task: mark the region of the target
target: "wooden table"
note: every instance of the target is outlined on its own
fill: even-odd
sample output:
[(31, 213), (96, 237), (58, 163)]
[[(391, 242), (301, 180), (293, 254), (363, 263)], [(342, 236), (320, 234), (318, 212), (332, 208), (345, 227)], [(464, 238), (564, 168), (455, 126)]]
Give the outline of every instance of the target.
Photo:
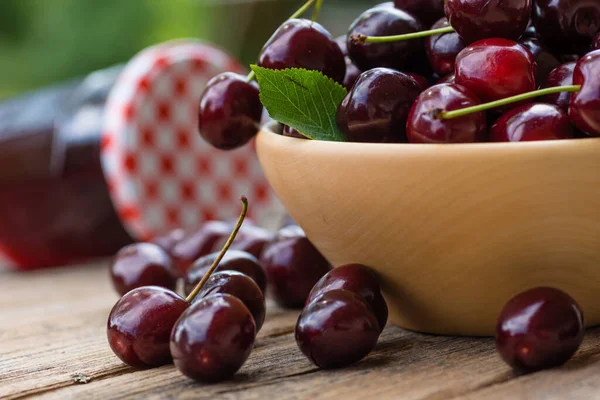
[(600, 329), (591, 330), (575, 358), (561, 368), (518, 377), (496, 356), (493, 340), (486, 338), (464, 338), (424, 335), (407, 331), (395, 326), (387, 326), (375, 351), (361, 362), (347, 368), (331, 371), (321, 371), (309, 362), (297, 349), (293, 333), (297, 312), (279, 309), (270, 303), (266, 322), (258, 338), (252, 355), (233, 380), (213, 385), (195, 383), (181, 375), (172, 365), (141, 371), (130, 369), (113, 355), (106, 341), (105, 328), (107, 316), (117, 297), (110, 286), (105, 265), (88, 265), (24, 274), (0, 272), (0, 399), (10, 399), (34, 396), (42, 398), (120, 399), (127, 397), (150, 399), (166, 398), (287, 399), (305, 398), (436, 399), (585, 399), (600, 398)]

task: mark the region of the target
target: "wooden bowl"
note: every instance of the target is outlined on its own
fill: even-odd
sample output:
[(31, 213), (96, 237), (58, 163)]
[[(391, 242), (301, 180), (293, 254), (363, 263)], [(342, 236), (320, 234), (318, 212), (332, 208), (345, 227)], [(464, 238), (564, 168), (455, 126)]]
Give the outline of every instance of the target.
[(259, 160), (272, 187), (295, 221), (306, 230), (307, 235), (332, 264), (361, 263), (374, 268), (381, 276), (392, 322), (412, 330), (439, 334), (491, 336), (501, 309), (512, 296), (531, 287), (552, 286), (566, 291), (583, 307), (587, 326), (600, 324), (600, 139), (589, 139), (519, 143), (492, 143), (444, 145), (343, 143), (295, 139), (272, 133), (270, 126), (261, 130), (256, 141)]

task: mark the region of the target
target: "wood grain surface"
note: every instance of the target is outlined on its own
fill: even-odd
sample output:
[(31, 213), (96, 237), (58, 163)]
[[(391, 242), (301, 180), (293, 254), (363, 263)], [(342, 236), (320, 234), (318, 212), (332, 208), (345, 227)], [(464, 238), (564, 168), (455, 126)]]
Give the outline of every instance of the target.
[(322, 398), (327, 399), (493, 399), (600, 399), (600, 329), (590, 330), (578, 354), (565, 367), (518, 377), (496, 356), (493, 339), (426, 335), (414, 333), (389, 324), (385, 330), (375, 351), (361, 362), (347, 368), (330, 371), (319, 370), (302, 355), (295, 344), (293, 330), (298, 312), (279, 309), (269, 302), (267, 319), (248, 361), (233, 380), (211, 385), (199, 384), (184, 377), (171, 365), (149, 370), (134, 370), (121, 363), (112, 353), (106, 341), (105, 326), (108, 314), (117, 297), (110, 286), (105, 265), (96, 264), (22, 274), (0, 271), (0, 399), (13, 399), (30, 397), (54, 399), (117, 399), (128, 398), (161, 399), (165, 398), (282, 399)]

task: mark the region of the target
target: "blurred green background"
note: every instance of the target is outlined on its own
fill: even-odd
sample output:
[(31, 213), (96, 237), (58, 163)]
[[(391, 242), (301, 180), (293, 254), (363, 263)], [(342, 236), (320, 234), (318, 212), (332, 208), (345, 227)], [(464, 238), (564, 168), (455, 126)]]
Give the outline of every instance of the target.
[[(285, 18), (303, 4), (303, 0), (0, 0), (0, 99), (25, 91), (84, 74), (128, 60), (137, 52), (150, 45), (175, 38), (188, 37), (200, 38), (218, 44), (247, 64), (255, 59), (262, 45)], [(365, 0), (325, 0), (319, 20), (335, 36), (343, 34), (356, 16), (377, 1)]]

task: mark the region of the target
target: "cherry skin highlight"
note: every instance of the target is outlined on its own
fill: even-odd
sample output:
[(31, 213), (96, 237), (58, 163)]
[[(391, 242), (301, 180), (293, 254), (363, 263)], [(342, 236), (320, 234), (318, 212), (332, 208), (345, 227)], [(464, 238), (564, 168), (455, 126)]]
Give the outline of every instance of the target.
[(569, 109), (569, 116), (573, 124), (579, 129), (589, 135), (597, 137), (600, 135), (600, 49), (589, 53), (577, 62), (573, 75), (573, 85), (581, 85), (581, 90), (572, 94)]
[[(434, 72), (440, 76), (445, 76), (454, 73), (454, 66), (457, 55), (464, 49), (465, 45), (461, 37), (455, 32), (428, 36), (425, 43), (427, 56)], [(436, 22), (432, 27), (432, 29), (444, 28), (449, 26), (448, 20), (444, 17)]]
[(421, 91), (417, 82), (409, 76), (400, 72), (386, 68), (376, 68), (363, 73), (339, 106), (336, 117), (337, 127), (349, 142), (373, 142), (377, 143), (392, 142), (406, 142), (405, 129), (406, 119), (411, 106)]
[(192, 305), (179, 319), (173, 328), (170, 340), (170, 349), (176, 368), (185, 375), (200, 382), (218, 382), (229, 378), (237, 372), (248, 358), (254, 345), (256, 330), (254, 319), (248, 309), (241, 300), (231, 295), (225, 294), (218, 294), (206, 297)]
[(505, 362), (513, 368), (520, 371), (531, 372), (562, 365), (570, 359), (577, 350), (582, 342), (584, 334), (584, 322), (582, 310), (573, 298), (567, 294), (557, 289), (546, 287), (538, 287), (519, 294), (509, 301), (503, 309), (498, 320), (496, 331), (496, 343), (497, 351)]
[(168, 254), (160, 247), (151, 243), (135, 243), (122, 248), (115, 256), (110, 265), (110, 272), (111, 280), (116, 291), (122, 295), (136, 288), (144, 286), (157, 286), (164, 287), (171, 290), (176, 290), (177, 273)]
[(189, 307), (189, 303), (174, 292), (164, 288), (153, 286), (145, 286), (133, 290), (124, 295), (115, 305), (109, 315), (107, 326), (107, 335), (109, 344), (114, 353), (125, 363), (136, 368), (155, 367), (170, 363), (172, 359), (169, 349), (169, 339), (173, 326), (184, 311)]
[(442, 83), (431, 87), (423, 92), (417, 99), (412, 107), (407, 120), (407, 136), (410, 143), (463, 143), (484, 141), (486, 137), (486, 117), (484, 112), (477, 112), (453, 119), (443, 120), (439, 118), (439, 112), (456, 110), (481, 104), (476, 96), (468, 89), (458, 84)]
[(235, 73), (227, 72), (216, 76), (209, 81), (201, 97), (198, 115), (198, 124), (200, 135), (211, 145), (222, 150), (229, 150), (240, 147), (250, 141), (258, 132), (263, 107), (259, 99), (259, 90), (257, 84), (247, 82), (246, 77)]
[(284, 23), (271, 37), (264, 46), (259, 55), (258, 65), (265, 68), (274, 69), (299, 68), (319, 71), (342, 84), (346, 71), (346, 65), (343, 52), (329, 32), (319, 23), (304, 19), (292, 19)]
[[(255, 281), (263, 293), (265, 293), (267, 282), (267, 278), (265, 273), (257, 258), (249, 253), (237, 250), (229, 250), (224, 256), (214, 272), (225, 271), (238, 271), (248, 276)], [(185, 276), (184, 287), (184, 291), (188, 296), (208, 271), (219, 254), (220, 253), (216, 252), (200, 258), (192, 265)]]
[(502, 38), (515, 40), (519, 39), (527, 27), (530, 18), (532, 7), (532, 0), (447, 0), (445, 4), (445, 14), (452, 25), (467, 44), (486, 38)]
[(504, 39), (485, 39), (474, 43), (467, 47), (459, 53), (456, 59), (456, 82), (470, 90), (484, 103), (532, 91), (536, 89), (535, 75), (536, 71), (533, 55), (523, 46), (515, 42)]
[[(576, 64), (575, 62), (570, 62), (562, 64), (550, 72), (546, 80), (544, 87), (545, 88), (573, 85), (573, 74)], [(546, 95), (541, 98), (542, 101), (559, 106), (563, 110), (567, 111), (570, 103), (571, 92), (562, 92), (560, 93)]]
[(341, 367), (357, 362), (369, 354), (375, 347), (381, 330), (373, 313), (366, 303), (355, 293), (345, 290), (332, 290), (324, 293), (308, 305), (302, 312), (298, 320), (295, 330), (295, 337), (299, 348), (308, 359), (318, 367), (326, 369)]
[(308, 296), (306, 304), (308, 304), (323, 294), (329, 291), (338, 289), (350, 291), (357, 294), (370, 308), (376, 317), (379, 325), (382, 331), (386, 324), (388, 317), (388, 307), (382, 295), (380, 286), (373, 271), (361, 264), (347, 264), (333, 269), (324, 276), (317, 282)]
[(302, 308), (312, 288), (318, 280), (330, 270), (331, 266), (308, 239), (302, 229), (297, 226), (289, 226), (280, 230), (273, 241), (265, 249), (260, 259), (262, 265), (267, 275), (269, 287), (272, 295), (278, 304), (290, 308)]
[(500, 142), (509, 142), (568, 139), (574, 137), (574, 131), (568, 117), (567, 113), (555, 105), (540, 103), (532, 103), (523, 105), (510, 110), (501, 116), (490, 129), (491, 141)]

